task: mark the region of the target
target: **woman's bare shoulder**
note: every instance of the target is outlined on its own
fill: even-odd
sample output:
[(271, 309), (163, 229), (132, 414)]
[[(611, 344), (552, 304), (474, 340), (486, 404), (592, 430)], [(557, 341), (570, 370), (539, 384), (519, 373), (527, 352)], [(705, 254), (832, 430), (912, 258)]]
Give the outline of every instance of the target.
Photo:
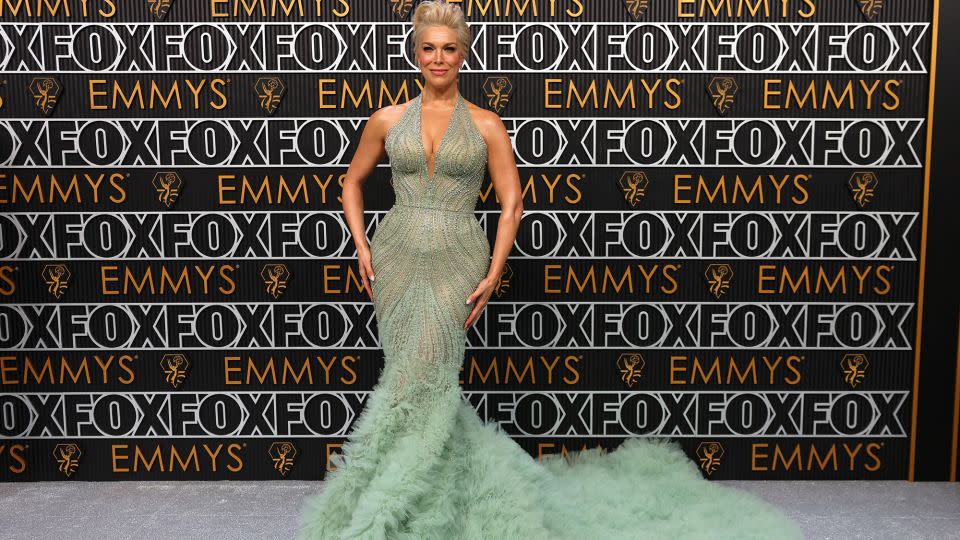
[(484, 108), (465, 100), (471, 117), (484, 139), (489, 143), (492, 137), (503, 136), (506, 132), (501, 117), (495, 112)]
[(375, 124), (384, 136), (388, 133), (391, 128), (398, 122), (403, 115), (406, 109), (413, 100), (407, 102), (384, 106), (373, 113), (370, 118), (370, 121)]

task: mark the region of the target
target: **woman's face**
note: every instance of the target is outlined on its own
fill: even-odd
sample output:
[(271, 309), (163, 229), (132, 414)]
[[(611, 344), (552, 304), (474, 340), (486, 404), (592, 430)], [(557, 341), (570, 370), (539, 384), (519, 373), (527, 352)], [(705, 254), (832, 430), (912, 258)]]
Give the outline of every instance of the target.
[(465, 58), (464, 53), (455, 32), (450, 28), (443, 26), (433, 26), (427, 28), (422, 34), (420, 43), (416, 51), (416, 60), (427, 84), (439, 87), (444, 87), (455, 82), (461, 66)]

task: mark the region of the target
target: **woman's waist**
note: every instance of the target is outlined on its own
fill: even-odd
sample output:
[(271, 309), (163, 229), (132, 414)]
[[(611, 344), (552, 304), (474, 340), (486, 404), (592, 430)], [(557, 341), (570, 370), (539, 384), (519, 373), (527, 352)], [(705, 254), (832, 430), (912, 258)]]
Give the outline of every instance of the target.
[(446, 206), (442, 206), (436, 203), (426, 202), (407, 202), (398, 200), (388, 211), (406, 213), (410, 213), (433, 214), (443, 216), (450, 215), (450, 217), (473, 217), (476, 211), (472, 208), (461, 208)]
[[(373, 238), (383, 235), (387, 242), (400, 242), (415, 250), (421, 244), (422, 249), (431, 250), (443, 249), (453, 245), (461, 246), (465, 244), (472, 246), (489, 248), (486, 233), (476, 216), (474, 210), (457, 210), (426, 205), (415, 205), (398, 201), (387, 212), (377, 227)], [(437, 242), (436, 238), (443, 238), (447, 241)]]

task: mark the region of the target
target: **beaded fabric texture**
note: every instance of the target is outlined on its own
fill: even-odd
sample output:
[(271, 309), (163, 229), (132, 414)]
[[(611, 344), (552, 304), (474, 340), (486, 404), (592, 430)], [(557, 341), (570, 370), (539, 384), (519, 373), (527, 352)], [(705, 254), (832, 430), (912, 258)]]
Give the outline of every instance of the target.
[[(371, 291), (385, 365), (339, 454), (330, 457), (336, 469), (328, 473), (319, 494), (304, 501), (299, 539), (511, 539), (802, 538), (798, 528), (777, 510), (749, 494), (708, 482), (678, 444), (664, 439), (630, 438), (611, 453), (589, 450), (534, 459), (494, 423), (483, 421), (461, 392), (459, 381), (467, 341), (463, 324), (473, 307), (465, 302), (489, 269), (490, 245), (473, 213), (487, 164), (487, 146), (459, 93), (451, 119), (435, 153), (433, 177), (428, 170), (421, 129), (421, 95), (413, 99), (388, 133), (384, 144), (390, 161), (396, 202), (379, 224), (370, 242), (375, 279)], [(556, 357), (555, 351), (512, 351), (513, 358)], [(572, 415), (586, 404), (562, 408)], [(583, 399), (561, 390), (562, 399)], [(553, 430), (549, 424), (530, 429)]]

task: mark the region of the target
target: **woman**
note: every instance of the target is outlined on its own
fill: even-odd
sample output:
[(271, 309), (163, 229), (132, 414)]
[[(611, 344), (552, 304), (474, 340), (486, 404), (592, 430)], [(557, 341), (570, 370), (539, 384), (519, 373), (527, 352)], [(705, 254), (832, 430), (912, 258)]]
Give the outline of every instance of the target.
[[(513, 244), (522, 210), (519, 178), (509, 137), (498, 115), (467, 102), (459, 92), (457, 77), (472, 39), (458, 6), (429, 0), (419, 4), (413, 16), (416, 59), (425, 80), (422, 94), (408, 102), (376, 111), (366, 124), (343, 188), (344, 213), (356, 243), (363, 282), (374, 305), (386, 364), (355, 425), (320, 493), (304, 506), (301, 539), (382, 538), (436, 539), (641, 538), (789, 538), (801, 536), (789, 520), (755, 497), (707, 482), (677, 444), (661, 440), (631, 438), (606, 456), (593, 450), (577, 454), (569, 462), (553, 457), (537, 462), (495, 425), (484, 423), (463, 396), (457, 381), (465, 350), (466, 330), (486, 305)], [(361, 186), (385, 152), (390, 160), (396, 201), (366, 245)], [(473, 213), (486, 168), (503, 207), (492, 257), (488, 242)]]

